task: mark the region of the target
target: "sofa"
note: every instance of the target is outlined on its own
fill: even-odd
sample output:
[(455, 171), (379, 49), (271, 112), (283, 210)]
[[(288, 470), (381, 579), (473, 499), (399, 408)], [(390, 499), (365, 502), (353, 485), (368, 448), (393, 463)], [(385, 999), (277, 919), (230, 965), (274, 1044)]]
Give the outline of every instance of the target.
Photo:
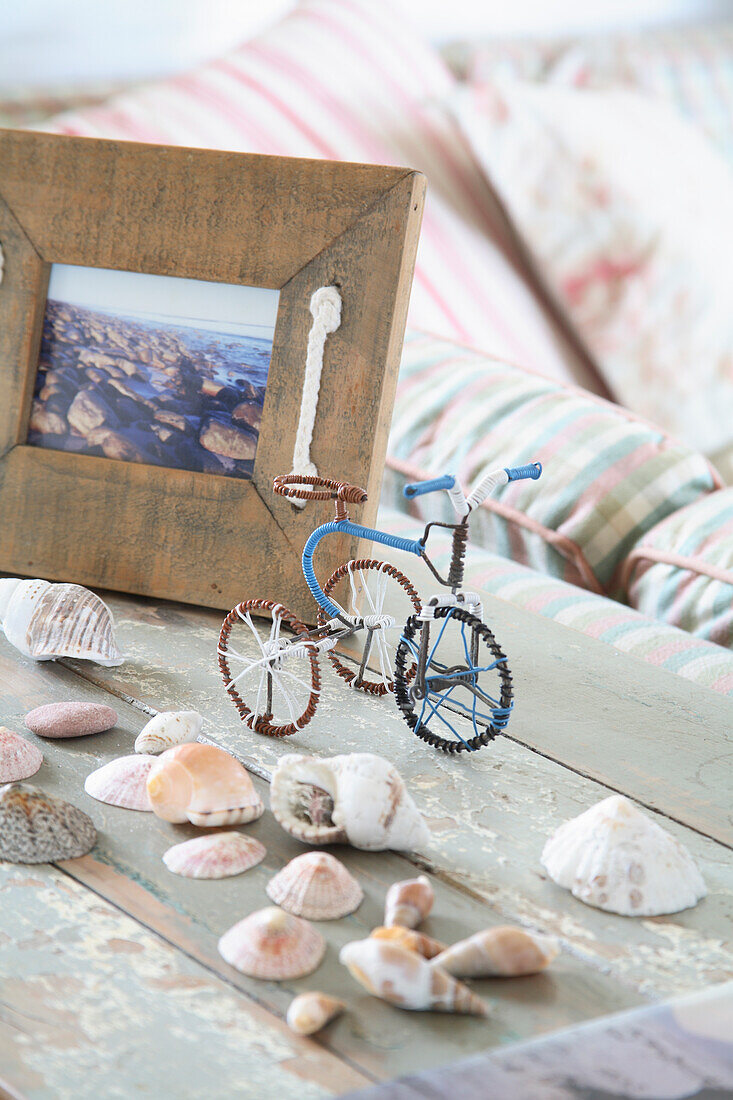
[(726, 26), (599, 41), (462, 45), (442, 56), (384, 0), (303, 0), (292, 13), (225, 56), (184, 73), (116, 91), (39, 120), (37, 108), (32, 124), (52, 132), (277, 154), (411, 165), (427, 173), (429, 187), (383, 490), (382, 524), (401, 534), (419, 528), (420, 500), (408, 504), (401, 491), (405, 481), (452, 471), (469, 484), (493, 466), (540, 460), (546, 470), (540, 482), (513, 482), (483, 504), (473, 524), (468, 576), (483, 589), (722, 693), (733, 694), (733, 489), (724, 483), (733, 467), (733, 341), (727, 300), (733, 186), (730, 102), (709, 106), (733, 84), (733, 30)]

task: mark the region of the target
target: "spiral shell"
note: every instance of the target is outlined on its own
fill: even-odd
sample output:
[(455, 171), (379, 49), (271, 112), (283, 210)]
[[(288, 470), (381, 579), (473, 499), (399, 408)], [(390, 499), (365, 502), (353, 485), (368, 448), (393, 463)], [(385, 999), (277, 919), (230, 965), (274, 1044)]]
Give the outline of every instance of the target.
[(328, 853), (313, 851), (294, 858), (277, 874), (269, 882), (266, 889), (271, 900), (289, 913), (312, 920), (326, 920), (337, 919), (354, 911), (363, 899), (363, 891), (356, 880), (338, 859)]
[(345, 1005), (342, 1001), (318, 991), (308, 991), (294, 998), (288, 1009), (286, 1017), (287, 1024), (294, 1033), (301, 1035), (310, 1035), (320, 1030), (333, 1019), (344, 1011)]
[(403, 926), (396, 925), (388, 927), (377, 927), (371, 931), (370, 937), (395, 942), (409, 950), (420, 955), (424, 958), (431, 959), (437, 956), (446, 949), (446, 945), (428, 936)]
[(225, 961), (247, 976), (264, 980), (292, 980), (310, 974), (320, 965), (326, 950), (325, 941), (318, 931), (305, 920), (286, 913), (277, 906), (256, 911), (230, 928), (219, 940), (218, 949)]
[(85, 813), (66, 801), (54, 797), (33, 786), (20, 783), (11, 783), (0, 788), (0, 859), (18, 863), (43, 863), (76, 858), (87, 854), (96, 842), (97, 834), (93, 822)]
[(85, 792), (98, 801), (123, 808), (141, 811), (151, 811), (152, 807), (147, 792), (146, 784), (151, 769), (156, 760), (154, 756), (129, 755), (112, 760), (87, 776), (84, 786)]
[(175, 823), (189, 822), (199, 827), (213, 827), (247, 823), (261, 817), (264, 807), (245, 768), (230, 754), (216, 746), (195, 742), (180, 745), (166, 751), (155, 760), (147, 781), (147, 790), (153, 811), (164, 820)]
[(544, 970), (559, 953), (559, 947), (555, 938), (530, 933), (518, 927), (506, 926), (497, 926), (475, 934), (469, 938), (453, 944), (433, 959), (433, 964), (458, 978), (513, 977), (534, 974)]
[(195, 742), (204, 722), (201, 715), (194, 711), (171, 711), (158, 713), (146, 724), (135, 740), (134, 749), (136, 753), (156, 755), (180, 744)]
[(484, 1016), (488, 1015), (488, 1008), (470, 989), (442, 970), (399, 944), (379, 939), (369, 939), (349, 943), (341, 949), (339, 959), (350, 971), (352, 975), (368, 992), (402, 1009), (420, 1011), (439, 1011), (451, 1013)]
[(384, 923), (387, 927), (398, 925), (408, 928), (415, 928), (429, 915), (434, 903), (434, 891), (428, 878), (423, 875), (415, 879), (400, 881), (391, 885), (385, 898), (385, 916)]
[(90, 660), (103, 666), (114, 666), (124, 663), (116, 642), (113, 617), (108, 607), (96, 594), (79, 585), (67, 583), (53, 584), (42, 579), (24, 580), (13, 578), (0, 581), (0, 607), (4, 608), (2, 618), (2, 627), (8, 641), (26, 656), (41, 661), (64, 657)]
[(4, 726), (0, 726), (0, 785), (28, 778), (34, 775), (40, 768), (43, 762), (43, 755), (37, 747), (15, 732)]
[(240, 874), (259, 864), (266, 856), (266, 849), (257, 839), (235, 832), (224, 832), (194, 838), (176, 845), (167, 850), (162, 858), (168, 870), (184, 877), (199, 879), (219, 879)]

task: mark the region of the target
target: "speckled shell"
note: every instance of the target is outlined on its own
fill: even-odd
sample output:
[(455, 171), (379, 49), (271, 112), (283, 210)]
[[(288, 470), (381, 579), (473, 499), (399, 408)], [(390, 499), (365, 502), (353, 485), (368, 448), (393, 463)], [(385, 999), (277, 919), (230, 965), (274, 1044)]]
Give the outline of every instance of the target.
[(158, 713), (149, 721), (138, 735), (134, 744), (134, 751), (138, 753), (156, 755), (180, 744), (195, 742), (204, 722), (201, 715), (193, 711), (172, 711)]
[(433, 964), (459, 978), (512, 977), (534, 974), (544, 970), (559, 953), (559, 945), (554, 938), (527, 932), (521, 928), (509, 926), (497, 926), (478, 933), (447, 948), (433, 959)]
[(0, 784), (10, 783), (33, 776), (40, 768), (43, 762), (43, 754), (37, 747), (15, 732), (4, 726), (0, 726)]
[(552, 879), (586, 904), (621, 915), (650, 916), (669, 914), (694, 906), (707, 892), (703, 878), (688, 850), (623, 796), (613, 795), (560, 827), (547, 842), (542, 853), (542, 864)]
[(337, 919), (356, 910), (363, 899), (363, 892), (359, 884), (338, 859), (328, 853), (315, 851), (306, 853), (293, 859), (271, 879), (266, 888), (269, 898), (289, 913), (312, 920), (324, 920)]
[(398, 925), (408, 928), (415, 928), (425, 919), (432, 909), (434, 902), (434, 891), (429, 880), (425, 875), (414, 879), (400, 881), (391, 885), (385, 899), (385, 916), (384, 923), (387, 927)]
[(395, 942), (409, 950), (418, 954), (427, 959), (433, 959), (447, 948), (445, 944), (419, 932), (399, 925), (385, 927), (377, 927), (371, 931), (370, 937)]
[(222, 832), (194, 838), (176, 845), (167, 850), (162, 858), (168, 870), (184, 877), (199, 879), (219, 879), (240, 874), (259, 864), (266, 856), (266, 848), (256, 839), (237, 832)]
[(85, 792), (98, 801), (123, 808), (148, 812), (152, 810), (146, 787), (146, 783), (151, 769), (156, 760), (154, 756), (129, 755), (112, 760), (87, 776), (84, 786)]
[(85, 855), (94, 847), (97, 835), (93, 822), (88, 816), (72, 804), (54, 797), (31, 785), (13, 783), (0, 787), (0, 859), (18, 863), (42, 863), (75, 858)]
[(428, 827), (406, 789), (403, 780), (391, 763), (375, 754), (357, 753), (322, 759), (298, 754), (289, 754), (281, 758), (272, 776), (270, 795), (273, 814), (284, 829), (299, 840), (312, 845), (347, 843), (364, 850), (411, 850), (428, 846), (430, 838)]
[(254, 912), (230, 928), (219, 940), (218, 949), (225, 961), (247, 976), (264, 980), (291, 980), (310, 974), (318, 967), (324, 956), (326, 944), (319, 932), (305, 920), (286, 913), (276, 906)]
[(8, 641), (25, 655), (39, 661), (65, 657), (90, 660), (101, 665), (112, 666), (122, 664), (124, 659), (116, 643), (113, 618), (108, 606), (95, 594), (82, 586), (67, 583), (53, 584), (41, 579), (20, 580), (14, 578), (0, 581), (0, 605), (3, 609), (2, 627)]
[(288, 1009), (286, 1017), (287, 1024), (294, 1033), (301, 1035), (310, 1035), (320, 1030), (345, 1010), (345, 1003), (319, 991), (310, 991), (295, 997)]
[(148, 779), (147, 788), (153, 811), (164, 820), (175, 823), (189, 822), (200, 827), (213, 827), (247, 823), (261, 817), (264, 807), (245, 768), (230, 754), (216, 746), (194, 742), (181, 745), (168, 750), (155, 760)]
[(460, 1014), (485, 1016), (489, 1013), (486, 1004), (473, 994), (471, 990), (453, 977), (399, 944), (375, 938), (348, 943), (341, 950), (339, 959), (349, 970), (354, 978), (370, 993), (402, 1009), (421, 1011), (439, 1011)]

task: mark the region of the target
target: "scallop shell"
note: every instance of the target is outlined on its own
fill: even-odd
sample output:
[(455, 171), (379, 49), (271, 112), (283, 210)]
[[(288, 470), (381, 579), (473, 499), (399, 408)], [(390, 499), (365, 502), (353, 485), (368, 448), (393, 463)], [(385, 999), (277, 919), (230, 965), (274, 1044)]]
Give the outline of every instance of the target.
[(541, 862), (554, 882), (570, 890), (575, 897), (589, 905), (622, 915), (649, 916), (669, 914), (694, 906), (707, 892), (703, 878), (687, 848), (639, 810), (625, 797), (614, 794), (560, 827), (544, 846)]
[(294, 858), (277, 874), (269, 882), (266, 889), (269, 898), (287, 912), (311, 920), (324, 920), (337, 919), (355, 911), (363, 899), (363, 892), (359, 884), (339, 860), (328, 853), (313, 851)]
[(33, 786), (19, 783), (11, 783), (0, 788), (0, 859), (18, 863), (43, 863), (80, 857), (89, 852), (96, 842), (97, 834), (93, 822), (84, 812), (66, 801), (54, 797)]
[(399, 925), (387, 927), (377, 927), (371, 931), (370, 937), (395, 942), (409, 950), (418, 954), (427, 959), (432, 959), (447, 949), (445, 944), (419, 932)]
[(144, 727), (135, 740), (134, 749), (135, 753), (157, 755), (168, 749), (184, 743), (195, 742), (204, 722), (201, 715), (194, 711), (172, 711), (157, 713)]
[(152, 810), (146, 787), (146, 783), (152, 767), (157, 762), (154, 756), (129, 755), (112, 760), (87, 776), (84, 786), (85, 792), (98, 801), (123, 808), (148, 812)]
[(104, 666), (122, 665), (124, 659), (115, 641), (113, 617), (108, 607), (96, 594), (81, 586), (69, 583), (53, 584), (42, 579), (24, 580), (13, 578), (0, 582), (0, 604), (3, 608), (2, 627), (8, 641), (26, 656), (40, 661), (65, 657), (89, 660)]
[(286, 831), (303, 842), (315, 845), (346, 843), (364, 850), (410, 850), (424, 847), (429, 843), (430, 835), (426, 824), (407, 791), (399, 773), (386, 759), (370, 753), (357, 753), (321, 759), (311, 756), (289, 754), (281, 758), (272, 776), (270, 795), (273, 814)]
[(559, 945), (554, 938), (527, 932), (521, 928), (509, 926), (497, 926), (478, 933), (449, 947), (433, 959), (433, 964), (458, 978), (511, 977), (534, 974), (544, 970), (559, 953)]
[(450, 975), (399, 944), (379, 939), (371, 938), (349, 943), (341, 949), (339, 959), (350, 971), (352, 975), (368, 992), (402, 1009), (421, 1011), (435, 1011), (482, 1016), (488, 1015), (487, 1005), (467, 987)]
[(318, 991), (308, 991), (294, 998), (287, 1011), (286, 1022), (292, 1031), (300, 1035), (310, 1035), (320, 1030), (333, 1019), (344, 1011), (345, 1005), (342, 1001)]
[(182, 876), (197, 879), (218, 879), (238, 875), (259, 864), (266, 856), (266, 848), (256, 839), (237, 832), (224, 832), (194, 838), (176, 845), (167, 850), (162, 858), (168, 870)]
[(245, 768), (232, 756), (224, 750), (212, 745), (195, 742), (180, 745), (166, 751), (155, 759), (146, 785), (153, 812), (168, 822), (181, 823), (188, 821), (197, 826), (210, 827), (248, 823), (260, 817), (264, 811), (264, 807)]
[(309, 974), (317, 968), (322, 960), (326, 949), (325, 941), (318, 931), (305, 920), (286, 913), (281, 908), (271, 907), (256, 911), (230, 928), (219, 940), (218, 949), (225, 961), (247, 976), (265, 980), (292, 980)]
[(434, 891), (427, 876), (420, 876), (416, 879), (404, 880), (393, 884), (388, 890), (385, 901), (385, 916), (384, 923), (387, 927), (398, 925), (408, 928), (414, 928), (424, 920), (432, 909), (434, 902)]
[(0, 784), (13, 782), (31, 777), (39, 770), (43, 762), (43, 754), (37, 747), (15, 732), (4, 726), (0, 726)]

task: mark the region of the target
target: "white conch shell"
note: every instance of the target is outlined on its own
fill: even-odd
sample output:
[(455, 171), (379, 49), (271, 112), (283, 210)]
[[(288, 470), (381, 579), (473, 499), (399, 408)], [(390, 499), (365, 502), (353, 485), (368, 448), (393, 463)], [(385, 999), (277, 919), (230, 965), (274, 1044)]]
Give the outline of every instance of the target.
[(289, 754), (281, 758), (272, 776), (270, 795), (273, 814), (284, 829), (299, 840), (314, 845), (345, 843), (364, 850), (411, 850), (425, 847), (429, 843), (430, 834), (426, 824), (410, 796), (400, 775), (391, 763), (376, 754), (356, 753), (320, 759), (312, 756)]
[(506, 926), (497, 926), (472, 935), (467, 939), (455, 943), (433, 958), (432, 963), (458, 978), (513, 977), (538, 973), (546, 968), (559, 952), (559, 945), (553, 937), (530, 933), (518, 927)]
[(4, 608), (1, 626), (8, 641), (26, 656), (40, 661), (65, 657), (90, 660), (101, 665), (112, 666), (122, 664), (124, 659), (116, 644), (113, 617), (107, 605), (95, 594), (82, 586), (67, 583), (53, 584), (41, 579), (25, 580), (0, 581), (0, 606)]
[(87, 776), (84, 785), (85, 792), (98, 801), (128, 809), (148, 812), (152, 810), (146, 787), (147, 780), (151, 769), (156, 760), (154, 756), (130, 755), (112, 760)]
[(189, 822), (199, 827), (211, 827), (248, 823), (260, 817), (264, 811), (264, 807), (246, 770), (239, 761), (224, 750), (213, 745), (194, 742), (180, 745), (167, 750), (157, 757), (148, 777), (147, 790), (153, 812), (164, 820), (175, 823)]
[(34, 775), (40, 768), (43, 762), (43, 754), (37, 747), (20, 735), (4, 726), (0, 726), (0, 785), (25, 779)]
[(353, 912), (363, 901), (363, 892), (359, 884), (342, 863), (332, 855), (319, 851), (312, 851), (294, 858), (270, 880), (266, 888), (269, 898), (287, 912), (311, 920), (324, 920), (337, 919)]
[(310, 1035), (320, 1030), (333, 1019), (344, 1011), (345, 1005), (342, 1001), (318, 991), (308, 991), (294, 998), (287, 1011), (286, 1021), (291, 1030), (300, 1035)]
[(418, 954), (427, 959), (432, 959), (445, 951), (447, 945), (424, 934), (403, 926), (397, 925), (388, 927), (382, 926), (373, 929), (369, 937), (397, 943), (409, 950)]
[(230, 928), (219, 940), (218, 949), (225, 961), (249, 977), (267, 980), (290, 980), (305, 976), (315, 970), (321, 962), (326, 950), (325, 940), (311, 924), (276, 907), (271, 907), (254, 912)]
[(168, 849), (162, 857), (167, 869), (181, 876), (198, 879), (218, 879), (238, 875), (259, 864), (266, 856), (266, 847), (255, 838), (236, 832), (221, 832), (190, 839)]
[(639, 810), (625, 796), (613, 795), (559, 827), (545, 845), (541, 861), (553, 881), (571, 891), (575, 897), (589, 905), (622, 915), (651, 916), (674, 913), (695, 905), (707, 892), (703, 878), (687, 848)]
[(440, 1011), (461, 1014), (484, 1016), (488, 1014), (488, 1007), (463, 984), (419, 955), (408, 950), (399, 944), (376, 938), (348, 943), (341, 950), (339, 959), (350, 971), (353, 977), (370, 993), (400, 1008), (419, 1011)]
[(399, 925), (406, 928), (415, 928), (429, 915), (434, 903), (434, 891), (428, 878), (423, 875), (416, 879), (400, 881), (391, 885), (385, 899), (385, 915), (384, 924), (388, 927)]
[(145, 725), (135, 740), (134, 751), (138, 753), (157, 755), (168, 749), (184, 743), (194, 742), (201, 731), (203, 720), (200, 714), (194, 711), (171, 711), (158, 713)]

